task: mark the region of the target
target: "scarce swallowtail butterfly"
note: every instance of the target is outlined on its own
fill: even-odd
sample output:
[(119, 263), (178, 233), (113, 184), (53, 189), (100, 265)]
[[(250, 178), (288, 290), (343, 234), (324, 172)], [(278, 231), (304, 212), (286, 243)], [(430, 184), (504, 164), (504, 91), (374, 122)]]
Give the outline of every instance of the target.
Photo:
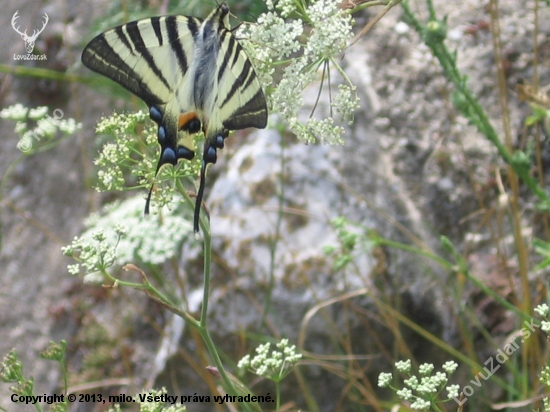
[[(202, 165), (194, 215), (194, 232), (199, 231), (199, 216), (204, 190), (206, 166), (217, 161), (217, 149), (224, 148), (224, 140), (231, 131), (252, 127), (263, 128), (267, 125), (267, 107), (265, 97), (250, 60), (231, 31), (229, 24), (229, 7), (223, 2), (205, 19), (182, 16), (166, 16), (143, 19), (118, 26), (99, 35), (86, 46), (82, 55), (82, 61), (85, 66), (115, 81), (143, 100), (148, 105), (151, 119), (158, 124), (158, 140), (161, 150), (156, 173), (165, 164), (176, 165), (179, 159), (193, 159), (194, 153), (193, 135), (202, 131), (205, 137)], [(145, 214), (149, 213), (152, 186), (145, 205)]]

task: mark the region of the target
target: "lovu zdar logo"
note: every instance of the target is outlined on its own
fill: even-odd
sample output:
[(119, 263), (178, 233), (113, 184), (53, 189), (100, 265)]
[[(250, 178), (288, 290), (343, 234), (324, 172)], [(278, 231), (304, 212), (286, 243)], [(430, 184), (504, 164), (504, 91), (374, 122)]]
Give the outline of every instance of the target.
[(35, 42), (39, 34), (43, 31), (47, 24), (49, 20), (48, 14), (44, 13), (44, 21), (41, 30), (34, 30), (32, 35), (27, 35), (27, 30), (21, 32), (18, 25), (16, 27), (16, 20), (19, 18), (18, 9), (14, 14), (11, 21), (13, 29), (19, 34), (20, 34), (25, 43), (25, 47), (28, 55), (30, 55), (33, 51), (35, 44)]

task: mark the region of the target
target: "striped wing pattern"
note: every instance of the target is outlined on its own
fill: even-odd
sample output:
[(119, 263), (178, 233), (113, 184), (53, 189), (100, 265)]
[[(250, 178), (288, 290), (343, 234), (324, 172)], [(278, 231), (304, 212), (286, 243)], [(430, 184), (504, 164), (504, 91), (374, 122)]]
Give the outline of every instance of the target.
[(99, 35), (88, 44), (82, 53), (82, 61), (89, 68), (117, 82), (143, 100), (151, 109), (152, 117), (163, 129), (163, 136), (161, 144), (161, 160), (166, 160), (158, 165), (166, 163), (176, 164), (177, 158), (177, 143), (182, 140), (189, 151), (193, 151), (192, 138), (178, 131), (178, 117), (181, 109), (184, 113), (193, 110), (193, 104), (189, 95), (181, 94), (179, 102), (176, 97), (178, 90), (189, 90), (192, 84), (189, 74), (189, 62), (193, 60), (194, 50), (194, 38), (202, 21), (195, 18), (180, 16), (165, 16), (136, 21), (117, 27)]
[[(223, 2), (204, 20), (192, 17), (178, 16), (153, 17), (125, 24), (100, 34), (87, 45), (82, 54), (82, 61), (89, 68), (117, 82), (143, 100), (149, 106), (151, 118), (158, 124), (158, 141), (162, 148), (157, 170), (166, 163), (175, 165), (179, 159), (192, 159), (194, 155), (193, 134), (203, 130), (205, 137), (200, 182), (195, 210), (194, 229), (198, 232), (200, 207), (202, 203), (206, 166), (217, 161), (217, 149), (223, 148), (224, 140), (230, 131), (251, 127), (264, 128), (267, 123), (267, 108), (264, 95), (251, 63), (241, 46), (231, 32), (228, 19), (229, 9)], [(148, 214), (151, 191), (145, 207)]]
[(238, 130), (250, 127), (263, 128), (267, 125), (267, 109), (264, 95), (251, 63), (241, 46), (229, 31), (225, 31), (221, 45), (221, 51), (219, 55), (218, 72), (218, 84), (226, 87), (218, 91), (218, 96), (221, 101), (220, 106), (224, 127), (229, 130)]

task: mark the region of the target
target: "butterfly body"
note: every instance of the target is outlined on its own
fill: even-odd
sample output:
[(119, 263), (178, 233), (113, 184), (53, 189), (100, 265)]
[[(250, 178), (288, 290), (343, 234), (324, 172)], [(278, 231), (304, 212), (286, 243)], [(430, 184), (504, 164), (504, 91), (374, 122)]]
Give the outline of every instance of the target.
[[(157, 171), (165, 164), (176, 165), (179, 159), (193, 159), (195, 151), (193, 135), (200, 131), (204, 133), (203, 161), (195, 210), (194, 229), (198, 231), (199, 212), (203, 194), (206, 166), (217, 161), (217, 149), (221, 149), (230, 131), (251, 127), (264, 128), (267, 123), (267, 108), (264, 95), (251, 63), (241, 46), (231, 32), (229, 24), (229, 9), (223, 2), (205, 19), (182, 16), (166, 16), (143, 19), (120, 26), (102, 33), (90, 42), (83, 51), (82, 60), (87, 67), (117, 82), (142, 99), (149, 107), (151, 119), (158, 124), (158, 140), (161, 150)], [(145, 208), (148, 213), (150, 192)]]

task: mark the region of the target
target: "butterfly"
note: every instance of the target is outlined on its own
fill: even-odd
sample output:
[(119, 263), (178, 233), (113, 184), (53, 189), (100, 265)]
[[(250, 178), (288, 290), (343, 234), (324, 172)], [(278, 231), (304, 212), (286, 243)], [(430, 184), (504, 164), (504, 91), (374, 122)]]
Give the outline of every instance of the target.
[[(217, 149), (222, 149), (230, 131), (239, 130), (251, 127), (266, 128), (268, 114), (266, 100), (261, 85), (250, 60), (232, 32), (229, 23), (229, 9), (225, 2), (217, 6), (206, 19), (175, 15), (148, 18), (121, 25), (99, 35), (89, 42), (82, 54), (82, 61), (84, 65), (118, 83), (140, 98), (148, 105), (150, 117), (159, 126), (157, 135), (161, 150), (155, 176), (164, 164), (176, 165), (180, 159), (192, 160), (195, 154), (194, 135), (202, 130), (205, 136), (199, 182), (194, 215), (194, 232), (199, 232), (199, 219), (204, 191), (206, 167), (217, 162)], [(153, 187), (150, 188), (145, 207), (145, 214), (149, 212), (150, 199)]]

